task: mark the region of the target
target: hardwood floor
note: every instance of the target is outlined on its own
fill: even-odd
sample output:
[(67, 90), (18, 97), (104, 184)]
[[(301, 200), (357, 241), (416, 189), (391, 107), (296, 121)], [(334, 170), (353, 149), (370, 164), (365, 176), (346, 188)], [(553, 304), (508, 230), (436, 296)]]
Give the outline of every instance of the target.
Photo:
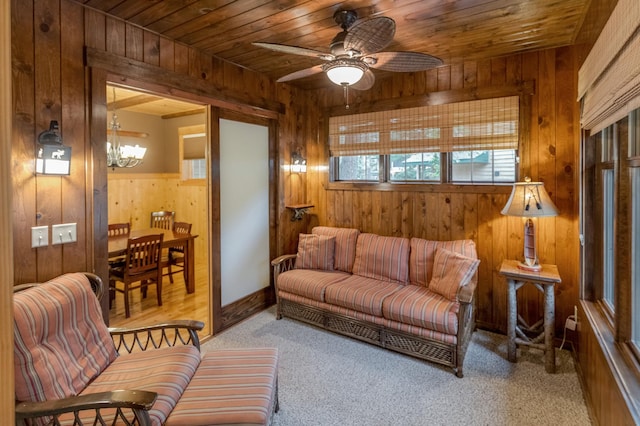
[(211, 334), (210, 293), (207, 263), (195, 261), (195, 292), (187, 295), (182, 274), (174, 274), (174, 284), (170, 283), (168, 276), (163, 277), (162, 290), (162, 306), (157, 306), (157, 294), (155, 285), (149, 287), (147, 297), (141, 300), (140, 290), (131, 291), (130, 296), (130, 306), (131, 314), (129, 318), (125, 318), (124, 309), (124, 297), (122, 293), (116, 292), (116, 298), (110, 310), (109, 319), (111, 327), (133, 326), (156, 323), (176, 319), (189, 319), (203, 321), (206, 325), (200, 335), (201, 340)]

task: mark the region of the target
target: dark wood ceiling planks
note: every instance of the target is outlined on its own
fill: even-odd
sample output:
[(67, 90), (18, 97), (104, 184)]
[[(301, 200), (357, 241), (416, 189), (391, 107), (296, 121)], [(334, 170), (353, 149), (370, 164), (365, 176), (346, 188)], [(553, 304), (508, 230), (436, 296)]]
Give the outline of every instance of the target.
[[(379, 0), (336, 2), (332, 0), (95, 0), (76, 0), (86, 5), (252, 70), (258, 71), (276, 79), (286, 74), (319, 64), (321, 60), (270, 51), (250, 44), (258, 41), (293, 45), (327, 51), (331, 40), (341, 29), (333, 20), (334, 12), (341, 9), (354, 9), (360, 17), (387, 16), (395, 19), (397, 26), (394, 40), (384, 51), (415, 51), (437, 56), (447, 64), (459, 63), (465, 60), (476, 60), (574, 44), (591, 0)], [(329, 83), (323, 74), (291, 82), (297, 86), (308, 89), (326, 87)]]

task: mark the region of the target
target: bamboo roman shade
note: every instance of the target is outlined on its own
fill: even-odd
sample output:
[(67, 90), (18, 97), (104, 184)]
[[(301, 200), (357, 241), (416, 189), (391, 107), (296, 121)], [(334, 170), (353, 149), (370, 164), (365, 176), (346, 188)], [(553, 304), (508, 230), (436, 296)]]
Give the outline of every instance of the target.
[(593, 134), (621, 119), (634, 109), (640, 107), (640, 0), (619, 0), (599, 37), (579, 71), (578, 84), (578, 97), (582, 102), (581, 126), (585, 129), (589, 129)]
[(467, 151), (476, 150), (518, 149), (519, 97), (513, 96), (438, 105), (434, 105), (333, 117), (329, 118), (329, 143), (331, 156), (366, 155), (382, 155), (406, 153)]

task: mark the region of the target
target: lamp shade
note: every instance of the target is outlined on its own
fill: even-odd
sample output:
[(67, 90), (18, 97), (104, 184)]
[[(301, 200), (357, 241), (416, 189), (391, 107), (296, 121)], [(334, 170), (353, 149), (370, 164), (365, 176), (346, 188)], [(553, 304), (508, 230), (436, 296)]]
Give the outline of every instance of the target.
[(339, 59), (326, 64), (323, 68), (330, 80), (337, 85), (352, 85), (358, 82), (362, 78), (367, 67), (363, 62), (351, 59)]
[(546, 191), (542, 182), (532, 182), (525, 180), (525, 182), (516, 182), (513, 187), (512, 192), (508, 201), (501, 212), (503, 215), (523, 217), (534, 217), (555, 216), (559, 213), (556, 207)]

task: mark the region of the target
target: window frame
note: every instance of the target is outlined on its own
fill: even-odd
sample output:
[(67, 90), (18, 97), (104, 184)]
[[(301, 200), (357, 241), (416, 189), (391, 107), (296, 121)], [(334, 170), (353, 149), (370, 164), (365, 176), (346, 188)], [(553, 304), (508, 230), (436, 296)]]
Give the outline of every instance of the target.
[[(528, 160), (521, 158), (521, 153), (526, 153), (529, 142), (531, 128), (532, 98), (535, 91), (535, 82), (532, 80), (520, 82), (512, 86), (490, 87), (470, 89), (460, 89), (443, 92), (433, 92), (427, 96), (418, 96), (403, 98), (401, 106), (393, 99), (378, 102), (374, 105), (351, 105), (348, 110), (343, 107), (333, 107), (325, 110), (323, 132), (321, 136), (325, 141), (329, 141), (329, 118), (334, 116), (381, 111), (397, 108), (408, 108), (425, 105), (434, 105), (513, 96), (519, 96), (519, 112), (518, 125), (519, 131), (517, 148), (515, 152), (515, 181), (519, 181), (520, 177), (529, 175), (529, 169), (523, 169), (523, 165), (528, 164)], [(470, 191), (490, 191), (500, 187), (511, 189), (513, 182), (482, 182), (452, 181), (451, 176), (451, 162), (449, 154), (441, 152), (441, 181), (390, 181), (386, 155), (381, 155), (380, 164), (384, 168), (378, 180), (339, 180), (337, 173), (337, 162), (339, 157), (331, 157), (327, 149), (328, 172), (327, 190), (361, 189), (386, 191), (391, 190), (402, 190), (406, 191), (421, 190), (437, 192), (449, 191), (453, 188), (475, 188)]]
[[(633, 300), (633, 275), (640, 277), (640, 270), (635, 270), (632, 255), (633, 242), (632, 233), (633, 218), (632, 175), (631, 170), (635, 169), (635, 174), (640, 173), (640, 157), (633, 152), (631, 145), (631, 138), (635, 133), (630, 130), (630, 114), (598, 133), (586, 137), (583, 146), (583, 200), (584, 205), (582, 231), (589, 231), (589, 223), (595, 231), (592, 236), (583, 232), (584, 244), (584, 267), (582, 283), (583, 300), (594, 303), (614, 340), (629, 357), (631, 365), (635, 365), (636, 374), (640, 374), (640, 346), (638, 342), (633, 343), (633, 320), (640, 321), (640, 312), (634, 312), (634, 307), (640, 306), (639, 302)], [(613, 241), (614, 247), (613, 262), (613, 306), (605, 302), (604, 261), (604, 220), (603, 173), (607, 170), (613, 170)], [(602, 141), (605, 131), (611, 131), (612, 147), (606, 153)]]

